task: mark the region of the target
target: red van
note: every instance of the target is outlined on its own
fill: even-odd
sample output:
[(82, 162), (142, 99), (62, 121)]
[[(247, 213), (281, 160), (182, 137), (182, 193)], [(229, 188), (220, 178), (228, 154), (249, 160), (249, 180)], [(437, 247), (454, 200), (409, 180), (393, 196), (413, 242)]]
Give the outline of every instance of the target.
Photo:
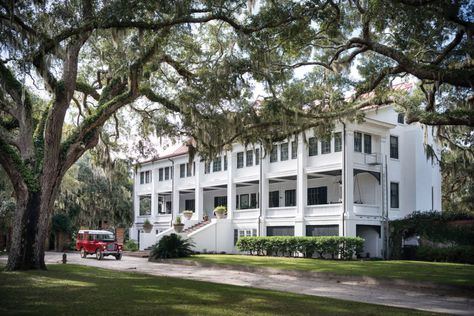
[(76, 250), (80, 251), (82, 258), (86, 258), (87, 254), (95, 254), (98, 260), (102, 260), (106, 256), (112, 255), (119, 261), (122, 257), (122, 251), (123, 245), (116, 242), (114, 234), (108, 231), (102, 230), (80, 230), (77, 235), (76, 242)]

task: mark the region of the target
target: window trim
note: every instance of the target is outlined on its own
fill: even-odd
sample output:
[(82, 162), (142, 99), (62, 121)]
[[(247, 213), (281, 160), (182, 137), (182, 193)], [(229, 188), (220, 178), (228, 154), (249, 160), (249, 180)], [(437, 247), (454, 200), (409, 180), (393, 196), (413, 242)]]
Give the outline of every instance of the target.
[(250, 167), (253, 166), (253, 158), (254, 154), (253, 150), (247, 150), (245, 153), (245, 161), (246, 159), (245, 165), (246, 167)]
[(270, 163), (273, 163), (278, 162), (278, 145), (274, 144), (270, 152)]
[(317, 156), (318, 154), (318, 139), (315, 137), (310, 137), (308, 140), (308, 156), (312, 157), (313, 156)]
[[(393, 181), (391, 181), (390, 184), (390, 209), (400, 209), (400, 186), (399, 182)], [(392, 206), (392, 184), (396, 184), (397, 188), (397, 198), (396, 203), (397, 201), (397, 205), (396, 207)]]
[[(390, 135), (389, 142), (389, 154), (391, 159), (394, 159), (399, 160), (400, 155), (399, 146), (399, 136), (395, 135)], [(393, 157), (392, 154), (392, 139), (396, 139), (396, 157)]]
[[(241, 152), (237, 152), (236, 155), (236, 163), (237, 169), (240, 169), (244, 167), (244, 153), (242, 150)], [(239, 159), (240, 158), (242, 159)]]
[[(280, 144), (280, 161), (285, 161), (289, 160), (289, 143), (287, 142)], [(286, 149), (284, 152), (284, 148), (286, 147)], [(285, 156), (284, 154), (285, 152)]]
[[(354, 145), (354, 152), (363, 153), (363, 134), (362, 132), (354, 131), (353, 135)], [(356, 143), (356, 134), (359, 136), (360, 134), (360, 141), (358, 144), (358, 147), (356, 147), (357, 141)], [(358, 139), (359, 137), (357, 137)]]
[[(342, 152), (342, 132), (335, 132), (333, 137), (334, 139), (334, 152)], [(337, 145), (337, 140), (339, 140), (339, 148)], [(337, 135), (339, 136), (336, 136)]]

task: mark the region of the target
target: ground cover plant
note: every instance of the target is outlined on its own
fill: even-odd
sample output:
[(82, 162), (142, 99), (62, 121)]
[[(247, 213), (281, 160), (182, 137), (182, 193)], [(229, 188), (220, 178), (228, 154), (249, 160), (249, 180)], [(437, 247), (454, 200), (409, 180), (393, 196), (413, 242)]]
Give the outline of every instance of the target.
[(0, 272), (0, 315), (22, 314), (35, 315), (87, 315), (100, 313), (104, 315), (273, 315), (379, 315), (432, 315), (428, 313), (398, 308), (352, 302), (326, 298), (242, 287), (209, 283), (205, 282), (163, 277), (157, 277), (143, 274), (122, 272), (75, 265), (50, 265), (47, 271), (33, 271), (8, 273)]

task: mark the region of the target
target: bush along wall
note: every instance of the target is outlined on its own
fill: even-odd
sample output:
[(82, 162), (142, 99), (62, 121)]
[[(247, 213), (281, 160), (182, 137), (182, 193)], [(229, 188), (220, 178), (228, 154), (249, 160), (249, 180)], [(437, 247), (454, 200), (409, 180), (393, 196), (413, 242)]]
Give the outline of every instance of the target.
[(299, 257), (301, 253), (305, 258), (311, 258), (315, 255), (321, 258), (329, 258), (333, 259), (340, 258), (346, 260), (350, 260), (359, 253), (362, 252), (364, 239), (357, 237), (323, 236), (316, 237), (272, 236), (274, 237), (240, 237), (236, 245), (239, 250), (253, 255), (282, 256)]
[[(403, 219), (390, 222), (391, 231), (390, 235), (391, 259), (410, 259), (430, 261), (440, 261), (466, 263), (474, 263), (472, 252), (474, 249), (474, 225), (471, 223), (474, 218), (472, 214), (462, 212), (447, 211), (443, 212), (415, 212)], [(402, 249), (402, 239), (412, 236), (420, 236), (421, 246), (407, 249)], [(466, 222), (462, 226), (458, 222)]]

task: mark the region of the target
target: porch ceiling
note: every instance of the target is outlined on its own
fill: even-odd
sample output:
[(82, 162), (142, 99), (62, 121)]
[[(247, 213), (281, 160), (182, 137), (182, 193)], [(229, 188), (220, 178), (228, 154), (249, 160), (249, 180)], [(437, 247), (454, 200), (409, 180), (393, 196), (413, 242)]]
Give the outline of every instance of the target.
[(291, 175), (293, 176), (288, 176), (273, 178), (269, 179), (269, 183), (276, 183), (288, 181), (296, 181), (296, 175)]
[(227, 185), (215, 185), (217, 186), (212, 186), (203, 188), (203, 191), (208, 191), (219, 190), (226, 189), (227, 187)]
[(340, 169), (336, 170), (333, 170), (318, 172), (308, 174), (308, 179), (321, 178), (325, 176), (339, 176), (342, 174), (342, 170)]

